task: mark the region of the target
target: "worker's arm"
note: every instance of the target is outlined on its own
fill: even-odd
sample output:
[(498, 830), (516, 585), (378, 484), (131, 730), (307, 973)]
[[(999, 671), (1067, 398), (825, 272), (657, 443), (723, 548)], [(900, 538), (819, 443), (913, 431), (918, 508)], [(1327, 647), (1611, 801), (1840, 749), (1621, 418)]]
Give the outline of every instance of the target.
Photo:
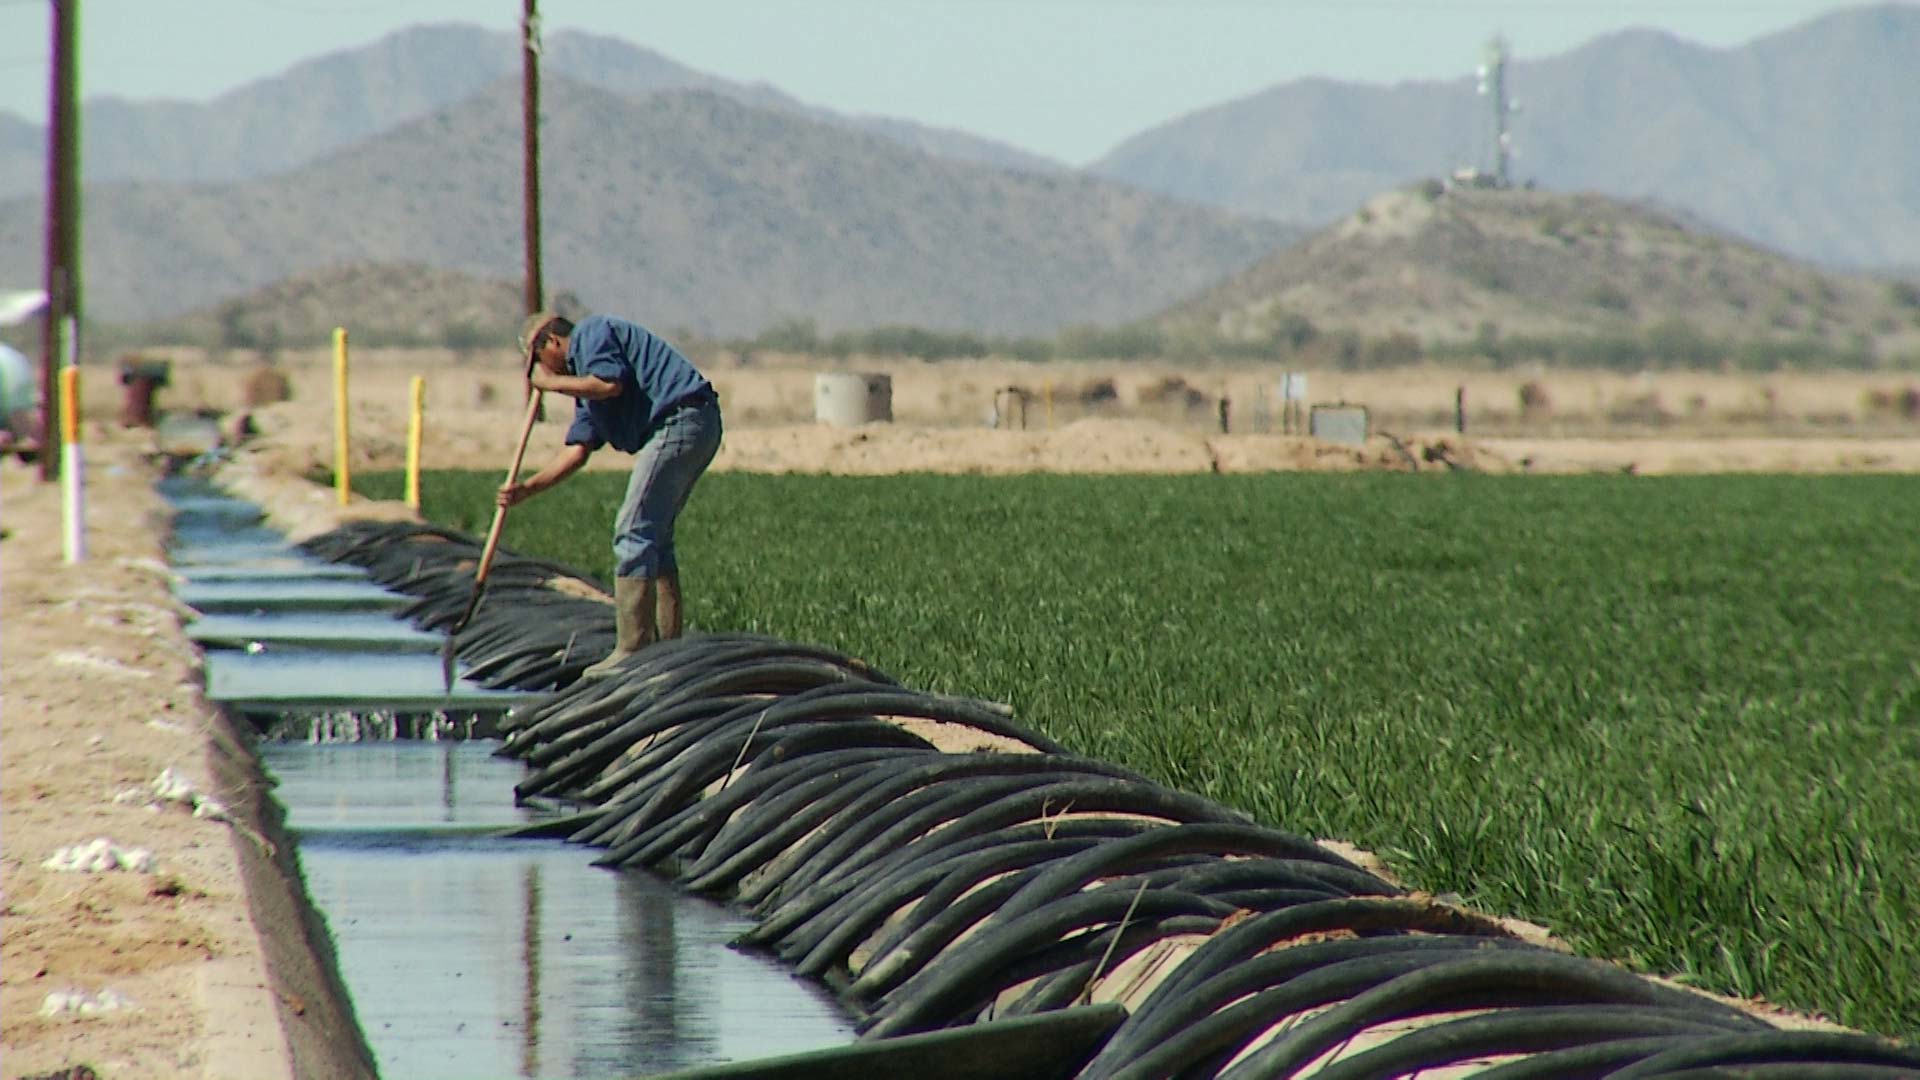
[(582, 400), (604, 400), (620, 395), (621, 385), (592, 375), (555, 374), (541, 365), (535, 364), (530, 377), (531, 385), (537, 390), (554, 392)]
[(579, 470), (591, 455), (592, 449), (583, 445), (571, 444), (562, 447), (543, 469), (523, 482), (503, 484), (498, 491), (496, 501), (500, 507), (511, 507), (557, 484)]

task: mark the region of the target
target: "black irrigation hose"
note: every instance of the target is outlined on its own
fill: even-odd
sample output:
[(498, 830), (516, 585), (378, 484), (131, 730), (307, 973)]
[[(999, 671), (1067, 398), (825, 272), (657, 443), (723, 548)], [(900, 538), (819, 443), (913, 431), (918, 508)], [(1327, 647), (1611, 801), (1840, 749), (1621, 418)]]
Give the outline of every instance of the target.
[(1601, 1080), (1614, 1074), (1616, 1069), (1636, 1062), (1673, 1047), (1687, 1045), (1696, 1040), (1692, 1037), (1675, 1035), (1659, 1037), (1620, 1039), (1539, 1054), (1517, 1061), (1494, 1066), (1478, 1074), (1474, 1080)]
[(943, 951), (885, 998), (862, 1038), (880, 1038), (921, 1030), (929, 1019), (945, 1019), (957, 1013), (978, 1011), (966, 1008), (971, 995), (977, 996), (998, 970), (1018, 961), (1024, 955), (1059, 940), (1065, 933), (1103, 924), (1117, 924), (1124, 919), (1150, 921), (1168, 917), (1202, 915), (1224, 918), (1232, 909), (1204, 898), (1171, 890), (1137, 890), (1121, 888), (1100, 888), (1059, 901), (1005, 924), (982, 929), (968, 939), (966, 949)]
[(1482, 954), (1425, 965), (1365, 991), (1290, 1028), (1221, 1075), (1224, 1080), (1259, 1080), (1291, 1076), (1302, 1066), (1366, 1028), (1386, 1021), (1467, 1007), (1520, 1006), (1556, 1000), (1570, 1004), (1649, 1005), (1756, 1029), (1766, 1025), (1735, 1009), (1703, 997), (1667, 987), (1605, 964), (1542, 950), (1515, 950)]
[(1648, 1080), (1702, 1067), (1725, 1067), (1796, 1063), (1901, 1068), (1920, 1074), (1920, 1051), (1880, 1040), (1849, 1034), (1818, 1032), (1770, 1031), (1718, 1037), (1655, 1054), (1612, 1075), (1615, 1080)]
[[(1136, 955), (1174, 936), (1206, 936), (1218, 930), (1221, 920), (1207, 916), (1175, 916), (1151, 922), (1135, 921), (1069, 937), (1045, 949), (1037, 950), (999, 972), (982, 993), (988, 999), (987, 1012), (1000, 1016), (1019, 1016), (1068, 1007), (1090, 993), (1093, 978), (1108, 976)], [(1034, 985), (997, 1012), (993, 1012), (996, 1001), (1010, 990), (1030, 980)]]
[(1517, 1008), (1445, 1022), (1399, 1035), (1386, 1045), (1349, 1056), (1315, 1070), (1315, 1080), (1368, 1080), (1375, 1077), (1411, 1074), (1479, 1058), (1520, 1055), (1630, 1038), (1679, 1035), (1707, 1036), (1722, 1034), (1726, 1029), (1691, 1014), (1677, 1014), (1655, 1008), (1605, 1006), (1549, 1007)]
[[(1346, 1000), (1411, 972), (1422, 971), (1434, 963), (1435, 953), (1398, 951), (1357, 956), (1313, 967), (1286, 977), (1246, 986), (1247, 993), (1225, 997), (1222, 1006), (1203, 1013), (1199, 1019), (1170, 1032), (1157, 1041), (1136, 1043), (1131, 1058), (1109, 1072), (1099, 1073), (1091, 1066), (1082, 1075), (1101, 1075), (1113, 1080), (1139, 1080), (1193, 1068), (1209, 1076), (1251, 1041), (1283, 1018)], [(1498, 946), (1474, 942), (1466, 947), (1441, 950), (1442, 955), (1454, 955)]]
[[(645, 775), (617, 794), (607, 827), (596, 835), (577, 838), (615, 849), (603, 859), (609, 865), (626, 857), (634, 839), (704, 801), (695, 788), (724, 787), (732, 777), (731, 769), (737, 761), (755, 765), (779, 743), (779, 731), (756, 743), (742, 741), (738, 746), (693, 744), (649, 774), (663, 776), (663, 782), (650, 786)], [(784, 786), (767, 792), (764, 798), (713, 824), (699, 850), (681, 852), (682, 875), (688, 867), (711, 857), (719, 850), (739, 842), (743, 821), (756, 820), (763, 825), (779, 820), (768, 816), (770, 807), (778, 805), (783, 813), (809, 804), (791, 805), (794, 789)], [(852, 725), (839, 728), (847, 745), (873, 750), (890, 750), (906, 756), (921, 756), (932, 752), (929, 747), (909, 734), (880, 726)], [(815, 795), (836, 794), (847, 785), (856, 784), (892, 757), (846, 764), (835, 771), (836, 785)]]
[(775, 954), (794, 963), (796, 974), (821, 975), (857, 944), (877, 932), (884, 921), (909, 903), (930, 907), (942, 902), (933, 898), (933, 891), (941, 887), (967, 893), (989, 877), (1026, 869), (1043, 862), (1063, 858), (1100, 843), (1091, 837), (1065, 840), (1040, 840), (1004, 845), (940, 860), (906, 875), (887, 875), (883, 889), (864, 888), (838, 901), (780, 938)]
[(912, 750), (859, 748), (822, 751), (795, 761), (781, 761), (769, 769), (750, 771), (723, 791), (696, 802), (665, 821), (655, 822), (601, 856), (599, 865), (626, 867), (654, 867), (667, 859), (683, 860), (703, 852), (736, 812), (761, 798), (775, 798), (791, 784), (798, 784), (826, 771), (848, 771), (870, 763), (912, 755)]
[(874, 864), (864, 876), (804, 890), (783, 903), (735, 941), (742, 946), (759, 946), (779, 940), (795, 927), (815, 917), (834, 904), (858, 895), (861, 890), (884, 888), (901, 876), (913, 874), (920, 868), (945, 859), (1032, 840), (1067, 841), (1083, 837), (1110, 838), (1129, 836), (1151, 826), (1145, 822), (1122, 818), (1080, 818), (1051, 823), (1013, 824), (966, 834), (948, 828), (911, 843)]
[[(899, 692), (879, 695), (863, 692), (847, 692), (820, 696), (804, 701), (791, 697), (767, 708), (749, 723), (743, 717), (726, 725), (716, 724), (696, 738), (722, 753), (716, 763), (727, 766), (724, 750), (745, 744), (736, 742), (736, 736), (762, 740), (769, 751), (786, 739), (789, 727), (806, 726), (806, 730), (816, 735), (836, 724), (843, 735), (860, 730), (872, 731), (872, 745), (916, 745), (932, 750), (932, 745), (905, 729), (879, 720), (858, 720), (867, 727), (848, 726), (849, 720), (877, 712), (889, 716), (907, 715), (911, 710), (925, 716), (940, 715), (958, 718), (968, 712), (963, 704), (950, 700), (926, 698), (916, 701)], [(678, 777), (661, 786), (654, 805), (672, 809), (691, 795), (688, 789), (701, 786), (717, 777), (709, 771), (695, 772), (691, 766), (674, 766)]]
[(1186, 824), (1147, 832), (1130, 839), (1100, 846), (1073, 858), (1059, 861), (1009, 900), (1001, 915), (1010, 919), (1103, 877), (1109, 877), (1135, 860), (1171, 854), (1195, 853), (1281, 857), (1321, 863), (1351, 876), (1349, 891), (1378, 895), (1398, 895), (1401, 891), (1323, 848), (1294, 835), (1253, 825), (1229, 824)]
[[(679, 746), (687, 744), (671, 742), (671, 734), (688, 727), (697, 733), (702, 723), (757, 715), (765, 709), (768, 699), (759, 693), (717, 695), (650, 713), (631, 739), (616, 739), (604, 733), (584, 746), (563, 748), (541, 762), (528, 755), (530, 770), (514, 787), (518, 798), (557, 792), (573, 793), (582, 799), (616, 804), (623, 800), (592, 789), (593, 785), (606, 776), (608, 768), (617, 764), (637, 775)], [(659, 735), (662, 741), (642, 746), (640, 740)], [(624, 726), (636, 726), (639, 722), (615, 717)]]
[[(834, 827), (782, 856), (756, 884), (742, 890), (738, 898), (745, 905), (778, 904), (856, 863), (899, 850), (917, 837), (1007, 792), (1005, 785), (988, 785), (989, 778), (1017, 776), (1055, 782), (1090, 777), (1107, 778), (1118, 784), (1127, 772), (1089, 759), (1063, 755), (976, 753), (943, 757), (879, 779), (845, 810)], [(955, 822), (958, 837), (970, 836), (972, 831)], [(892, 848), (875, 851), (876, 844)]]
[[(1231, 822), (1243, 820), (1243, 816), (1211, 801), (1156, 786), (1102, 778), (1063, 780), (1003, 795), (949, 821), (946, 826), (962, 836), (1019, 822), (1043, 821), (1070, 813), (1114, 813), (1161, 819), (1170, 822)], [(824, 883), (863, 871), (870, 863), (886, 855), (881, 845), (870, 843), (834, 862), (822, 862), (809, 877), (785, 882), (773, 897), (777, 901), (816, 882)], [(882, 840), (899, 840), (905, 837), (887, 837)]]
[(682, 879), (688, 888), (698, 891), (713, 891), (732, 885), (746, 875), (764, 866), (775, 857), (843, 811), (858, 795), (857, 789), (850, 790), (844, 784), (836, 784), (824, 792), (809, 795), (805, 805), (788, 812), (764, 829), (741, 828), (737, 843), (725, 843), (718, 836), (701, 858), (683, 870)]
[[(614, 629), (603, 583), (550, 563), (502, 552), (489, 580), (490, 599), (453, 642), (471, 682), (553, 692), (505, 717), (500, 753), (528, 761), (523, 796), (556, 795), (582, 809), (534, 829), (605, 847), (600, 864), (656, 866), (765, 915), (738, 943), (767, 948), (874, 1008), (862, 1021), (868, 1038), (1073, 1005), (1123, 963), (1155, 985), (1081, 1074), (1083, 1079), (1169, 1075), (1285, 1076), (1318, 1060), (1328, 1080), (1393, 1075), (1493, 1058), (1486, 1080), (1737, 1076), (1848, 1080), (1920, 1075), (1916, 1051), (1865, 1036), (1781, 1031), (1716, 1001), (1518, 942), (1489, 920), (1413, 897), (1318, 846), (1113, 767), (1074, 757), (988, 703), (914, 692), (855, 657), (754, 634), (693, 635), (647, 647), (605, 681), (576, 680), (610, 645)], [(314, 555), (364, 567), (370, 579), (413, 596), (405, 617), (443, 629), (465, 610), (480, 549), (470, 536), (412, 523), (354, 523), (301, 545)], [(1019, 741), (1039, 754), (940, 753), (910, 729), (923, 723)], [(1395, 1026), (1385, 1041), (1325, 1062), (1333, 1050), (1383, 1023)], [(1200, 935), (1202, 943), (1148, 958), (1142, 952), (1175, 935)]]
[(823, 830), (806, 844), (769, 862), (756, 881), (743, 883), (738, 898), (747, 905), (779, 901), (782, 897), (842, 874), (864, 860), (902, 845), (984, 803), (1012, 797), (1057, 783), (1052, 773), (997, 771), (992, 774), (942, 779), (902, 795), (881, 800), (879, 805), (871, 805), (873, 792), (837, 815), (832, 828)]
[[(1095, 1078), (1235, 1000), (1323, 967), (1359, 958), (1389, 955), (1451, 953), (1486, 946), (1516, 948), (1522, 944), (1511, 939), (1457, 934), (1412, 934), (1401, 932), (1435, 927), (1432, 909), (1418, 902), (1361, 898), (1307, 904), (1258, 916), (1215, 936), (1181, 964), (1133, 1011), (1082, 1075)], [(1277, 940), (1331, 932), (1382, 934), (1386, 935), (1314, 941), (1265, 952), (1260, 951)]]

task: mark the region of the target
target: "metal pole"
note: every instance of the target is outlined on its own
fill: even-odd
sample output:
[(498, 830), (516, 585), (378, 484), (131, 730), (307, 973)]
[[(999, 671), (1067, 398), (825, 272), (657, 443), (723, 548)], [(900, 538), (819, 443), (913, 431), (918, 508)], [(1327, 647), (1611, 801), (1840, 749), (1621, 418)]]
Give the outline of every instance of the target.
[(58, 371), (66, 357), (77, 357), (80, 284), (76, 242), (80, 209), (77, 191), (78, 112), (76, 106), (78, 0), (51, 0), (51, 67), (49, 115), (45, 287), (48, 299), (44, 315), (43, 340), (40, 479), (49, 483), (58, 475), (62, 456)]

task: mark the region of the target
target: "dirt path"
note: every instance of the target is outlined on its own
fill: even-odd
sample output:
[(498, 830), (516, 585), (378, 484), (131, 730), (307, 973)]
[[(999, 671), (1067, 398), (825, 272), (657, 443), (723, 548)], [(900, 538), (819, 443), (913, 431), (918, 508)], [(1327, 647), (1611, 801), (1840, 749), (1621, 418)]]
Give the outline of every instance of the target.
[[(8, 459), (0, 473), (0, 656), (6, 670), (0, 708), (5, 754), (0, 760), (0, 928), (0, 1036), (6, 1077), (32, 1076), (87, 1063), (103, 1078), (267, 1078), (295, 1075), (294, 1049), (339, 1044), (346, 1064), (325, 1065), (326, 1054), (302, 1056), (301, 1074), (354, 1075), (358, 1036), (331, 1002), (287, 881), (289, 866), (258, 770), (238, 734), (201, 698), (198, 656), (180, 630), (184, 610), (171, 598), (162, 553), (167, 524), (144, 436), (95, 431), (88, 446), (88, 558), (71, 566), (63, 558), (59, 484), (39, 484), (35, 471)], [(100, 860), (126, 866), (92, 873), (44, 866), (62, 850), (102, 840), (111, 846)]]

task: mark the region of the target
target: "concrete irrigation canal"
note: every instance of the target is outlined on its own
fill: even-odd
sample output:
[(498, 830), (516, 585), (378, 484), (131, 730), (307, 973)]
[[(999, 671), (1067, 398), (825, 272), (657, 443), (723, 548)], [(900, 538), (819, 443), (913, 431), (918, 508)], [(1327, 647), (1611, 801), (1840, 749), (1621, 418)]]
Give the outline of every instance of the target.
[(650, 647), (604, 681), (576, 680), (610, 645), (612, 615), (592, 584), (563, 567), (507, 556), (494, 567), (487, 604), (456, 640), (462, 677), (443, 691), (438, 633), (464, 610), (478, 547), (471, 538), (411, 523), (355, 523), (291, 547), (252, 507), (190, 480), (170, 480), (178, 597), (201, 613), (188, 632), (206, 651), (207, 696), (250, 726), (298, 852), (304, 897), (328, 930), (316, 945), (366, 1046), (327, 1065), (371, 1063), (386, 1077), (851, 1076), (1094, 1078), (1650, 1077), (1879, 1078), (1920, 1076), (1920, 1053), (1874, 1037), (1779, 1028), (1749, 1010), (1523, 939), (1501, 922), (1409, 893), (1329, 849), (1052, 743), (995, 703), (922, 693), (831, 649), (742, 635), (703, 635)]

